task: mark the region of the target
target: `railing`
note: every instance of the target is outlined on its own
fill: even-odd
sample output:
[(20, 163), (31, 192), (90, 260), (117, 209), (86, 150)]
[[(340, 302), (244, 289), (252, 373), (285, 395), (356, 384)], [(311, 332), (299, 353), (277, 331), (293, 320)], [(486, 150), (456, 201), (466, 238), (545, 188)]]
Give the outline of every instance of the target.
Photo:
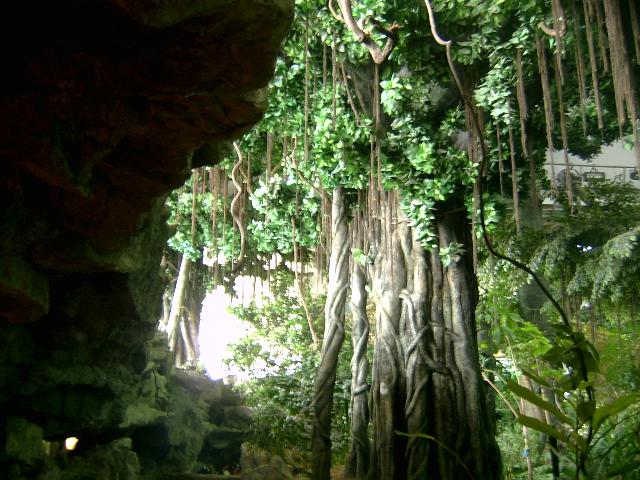
[[(630, 182), (637, 186), (640, 186), (640, 176), (635, 166), (629, 165), (613, 165), (581, 164), (569, 163), (570, 171), (577, 176), (584, 185), (598, 179), (606, 179), (623, 183)], [(551, 163), (547, 162), (545, 165), (550, 176), (551, 172), (551, 165), (553, 165), (556, 175), (566, 168), (565, 162)]]
[(179, 473), (165, 474), (162, 478), (165, 480), (226, 480), (239, 479), (242, 477), (239, 475), (231, 475), (209, 474), (204, 474), (188, 473)]

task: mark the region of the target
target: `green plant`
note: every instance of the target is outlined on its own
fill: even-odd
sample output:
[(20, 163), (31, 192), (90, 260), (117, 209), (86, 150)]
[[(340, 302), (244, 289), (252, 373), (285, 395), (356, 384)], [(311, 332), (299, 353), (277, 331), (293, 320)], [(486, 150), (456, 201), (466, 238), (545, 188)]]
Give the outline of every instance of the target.
[[(305, 315), (297, 296), (291, 293), (291, 273), (275, 272), (271, 287), (276, 293), (276, 299), (261, 306), (237, 307), (233, 309), (235, 314), (255, 327), (254, 332), (230, 347), (232, 354), (228, 362), (241, 370), (241, 375), (250, 379), (239, 385), (249, 406), (254, 408), (254, 419), (251, 429), (251, 442), (269, 452), (280, 455), (292, 462), (298, 462), (297, 468), (308, 469), (312, 416), (310, 400), (313, 396), (313, 384), (319, 360), (319, 354), (311, 348), (312, 340)], [(338, 377), (334, 398), (332, 439), (336, 461), (343, 461), (348, 449), (350, 385), (349, 365), (351, 350), (346, 347), (340, 355)], [(307, 301), (315, 319), (321, 315), (325, 297), (319, 296), (315, 298), (308, 297)]]
[(538, 393), (513, 381), (507, 382), (507, 388), (518, 397), (534, 405), (550, 416), (551, 421), (545, 421), (519, 412), (517, 420), (520, 424), (556, 439), (564, 448), (557, 451), (573, 464), (573, 475), (575, 479), (593, 478), (593, 470), (602, 468), (604, 458), (601, 453), (616, 446), (604, 447), (601, 443), (611, 443), (610, 433), (621, 424), (618, 419), (627, 415), (636, 410), (640, 401), (640, 393), (631, 392), (606, 401), (598, 405), (594, 395), (593, 385), (590, 380), (584, 380), (576, 373), (585, 367), (590, 374), (598, 373), (598, 355), (593, 346), (580, 334), (560, 328), (556, 344), (545, 355), (545, 360), (557, 367), (563, 368), (565, 373), (559, 381), (551, 382), (530, 371), (522, 372), (548, 391), (552, 392), (554, 401), (549, 401)]

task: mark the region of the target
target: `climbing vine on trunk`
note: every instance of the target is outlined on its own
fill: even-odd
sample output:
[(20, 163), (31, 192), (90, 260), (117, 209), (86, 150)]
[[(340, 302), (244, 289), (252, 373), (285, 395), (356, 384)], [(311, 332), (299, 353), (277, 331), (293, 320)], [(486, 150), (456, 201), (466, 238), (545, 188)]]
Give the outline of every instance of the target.
[(379, 245), (379, 252), (375, 260), (374, 293), (376, 300), (376, 337), (372, 383), (373, 449), (369, 479), (378, 480), (435, 478), (445, 480), (464, 478), (497, 479), (501, 476), (498, 450), (494, 438), (495, 426), (486, 401), (487, 388), (481, 377), (476, 336), (475, 313), (477, 292), (471, 255), (471, 225), (459, 203), (447, 202), (438, 205), (437, 224), (438, 246), (429, 252), (425, 251), (405, 218), (393, 218), (391, 230), (385, 233), (391, 240)]
[(367, 282), (366, 267), (367, 258), (364, 252), (364, 236), (363, 223), (358, 210), (352, 223), (354, 253), (351, 265), (351, 295), (350, 304), (352, 316), (352, 334), (353, 354), (351, 362), (351, 443), (350, 451), (345, 469), (346, 476), (360, 480), (364, 479), (368, 471), (370, 455), (369, 426), (369, 386), (368, 382), (369, 370), (369, 360), (367, 355), (370, 327), (367, 315), (367, 305), (368, 295), (366, 287)]
[(331, 253), (329, 263), (329, 280), (325, 310), (325, 325), (320, 362), (315, 380), (313, 406), (314, 418), (312, 438), (312, 451), (313, 455), (312, 476), (313, 480), (329, 480), (331, 464), (331, 413), (339, 352), (344, 339), (344, 313), (348, 287), (349, 256), (350, 252), (348, 230), (345, 207), (344, 190), (341, 186), (333, 190), (331, 217), (332, 225)]

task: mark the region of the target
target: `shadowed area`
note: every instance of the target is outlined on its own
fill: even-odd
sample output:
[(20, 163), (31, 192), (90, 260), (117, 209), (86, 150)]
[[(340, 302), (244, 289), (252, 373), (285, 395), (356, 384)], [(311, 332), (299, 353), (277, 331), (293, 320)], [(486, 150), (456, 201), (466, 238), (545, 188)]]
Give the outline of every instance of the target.
[[(187, 376), (178, 382), (167, 361), (166, 340), (154, 338), (162, 287), (158, 269), (162, 247), (168, 235), (162, 204), (170, 191), (182, 184), (194, 166), (216, 164), (225, 142), (241, 136), (261, 118), (267, 106), (265, 86), (273, 73), (274, 60), (293, 15), (291, 1), (154, 1), (98, 0), (55, 3), (17, 2), (4, 9), (0, 48), (4, 62), (0, 92), (0, 229), (0, 406), (5, 414), (0, 426), (4, 451), (0, 461), (2, 478), (35, 478), (47, 471), (71, 471), (133, 478), (183, 470), (192, 465), (206, 440), (220, 451), (228, 447), (229, 432), (243, 427), (226, 422), (224, 414), (239, 403), (227, 387)], [(71, 435), (80, 438), (77, 451), (55, 453), (58, 444)], [(223, 409), (215, 414), (221, 423), (209, 423), (210, 408)]]

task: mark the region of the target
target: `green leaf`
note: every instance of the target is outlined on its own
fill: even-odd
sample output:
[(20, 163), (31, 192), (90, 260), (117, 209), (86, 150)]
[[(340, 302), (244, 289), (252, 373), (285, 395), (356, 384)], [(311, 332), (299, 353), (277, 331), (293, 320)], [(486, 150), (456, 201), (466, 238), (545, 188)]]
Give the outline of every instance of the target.
[(562, 422), (570, 426), (574, 423), (570, 417), (563, 413), (554, 405), (538, 396), (536, 393), (512, 381), (506, 383), (508, 389), (521, 398), (541, 408), (546, 411), (551, 413), (559, 419)]
[(565, 349), (557, 345), (550, 349), (543, 355), (543, 359), (551, 364), (551, 365), (560, 366), (566, 361), (566, 349)]
[(550, 388), (554, 388), (554, 386), (549, 382), (530, 370), (522, 369), (522, 373), (526, 376), (532, 379), (537, 383), (545, 387)]
[(586, 443), (584, 439), (575, 432), (565, 433), (548, 424), (533, 417), (523, 415), (519, 415), (517, 421), (522, 425), (552, 437), (564, 443), (570, 443), (573, 447), (577, 446), (583, 450), (586, 448)]
[(562, 432), (550, 425), (533, 417), (525, 415), (518, 415), (517, 421), (522, 425), (554, 438), (563, 442), (566, 442), (567, 436)]
[(584, 402), (578, 402), (577, 412), (578, 418), (582, 423), (593, 417), (596, 407), (594, 399)]
[(640, 393), (629, 393), (631, 394), (624, 395), (611, 402), (596, 409), (593, 418), (593, 427), (594, 431), (598, 429), (606, 419), (613, 415), (615, 415), (624, 410), (631, 405), (639, 401), (640, 399)]

